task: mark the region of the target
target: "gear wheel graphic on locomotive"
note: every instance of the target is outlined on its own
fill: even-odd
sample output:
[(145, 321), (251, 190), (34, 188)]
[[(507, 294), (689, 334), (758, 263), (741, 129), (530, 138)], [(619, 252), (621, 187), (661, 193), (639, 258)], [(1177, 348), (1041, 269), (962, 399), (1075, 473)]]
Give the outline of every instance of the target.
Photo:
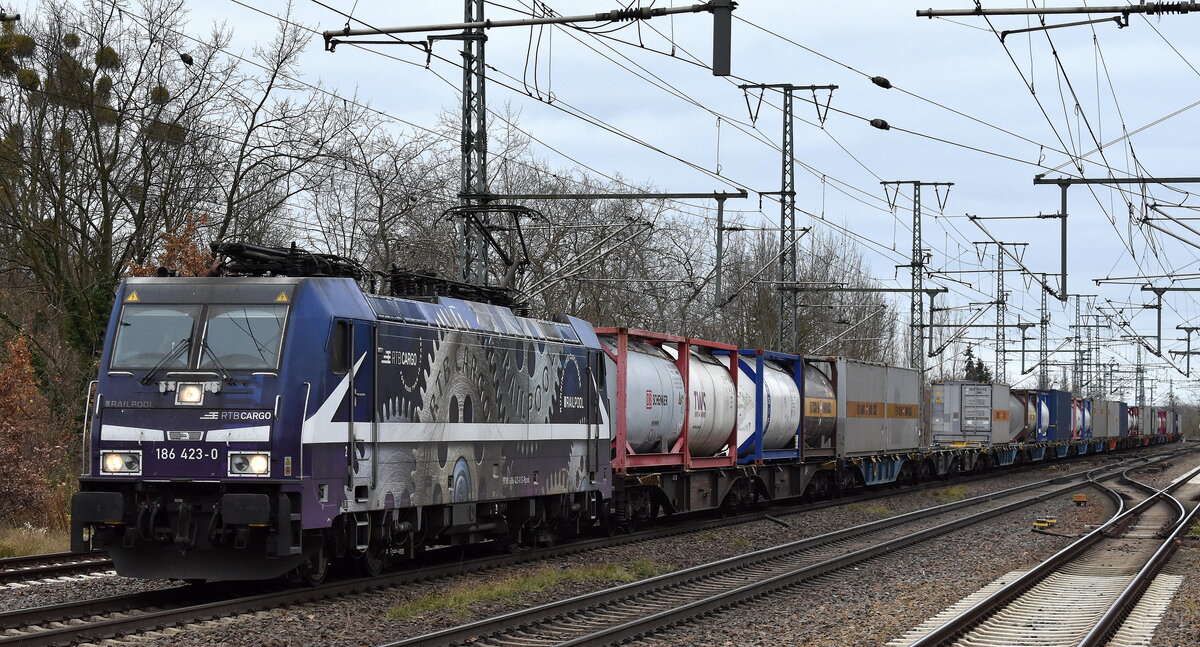
[[(483, 389), (482, 381), (487, 361), (482, 347), (467, 340), (460, 333), (450, 332), (435, 347), (429, 361), (425, 384), (426, 389), (421, 398), (423, 405), (417, 412), (416, 416), (419, 421), (440, 423), (477, 422), (475, 412), (489, 412), (498, 410), (494, 389)], [(470, 419), (464, 419), (463, 413), (470, 413)]]
[(471, 475), (471, 469), (466, 458), (459, 457), (455, 463), (452, 475), (451, 502), (458, 503), (469, 501), (474, 498), (473, 483)]

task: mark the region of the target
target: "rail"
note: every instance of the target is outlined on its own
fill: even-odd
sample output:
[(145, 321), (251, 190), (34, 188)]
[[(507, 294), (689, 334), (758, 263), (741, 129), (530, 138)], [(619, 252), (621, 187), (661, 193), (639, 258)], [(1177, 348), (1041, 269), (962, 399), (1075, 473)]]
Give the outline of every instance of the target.
[[(1154, 578), (1178, 549), (1182, 537), (1200, 516), (1200, 505), (1194, 506), (1188, 512), (1176, 498), (1171, 497), (1179, 507), (1180, 517), (1173, 530), (1163, 543), (1110, 606), (1090, 632), (1078, 643), (1078, 647), (1102, 647), (1106, 642), (1110, 634), (1118, 628), (1120, 624), (1137, 603)], [(1200, 467), (1178, 480), (1177, 483), (1185, 483), (1200, 473)]]
[[(1168, 487), (1158, 491), (1126, 511), (1120, 497), (1114, 491), (1106, 489), (1116, 502), (1118, 511), (1109, 520), (1078, 540), (1065, 547), (1035, 567), (973, 605), (958, 615), (911, 643), (908, 647), (933, 647), (947, 643), (981, 622), (1063, 566), (1106, 537), (1106, 533), (1139, 515), (1164, 497), (1169, 497), (1169, 491), (1184, 481), (1180, 480)], [(1127, 478), (1128, 469), (1124, 478), (1129, 482), (1144, 488), (1149, 487)]]
[[(646, 594), (663, 591), (669, 587), (694, 586), (696, 582), (741, 569), (756, 567), (769, 560), (778, 560), (805, 550), (1017, 494), (1066, 482), (1065, 486), (978, 513), (966, 518), (947, 522), (839, 556), (778, 574), (701, 599), (559, 643), (573, 646), (609, 644), (651, 633), (663, 627), (876, 557), (981, 521), (1057, 496), (1076, 487), (1080, 481), (1096, 483), (1098, 473), (1113, 470), (1107, 467), (1042, 481), (956, 502), (904, 514), (679, 571), (479, 621), (386, 644), (380, 647), (414, 647), (418, 645), (441, 645), (462, 643), (520, 628), (527, 632), (532, 624), (571, 616), (585, 609), (596, 609), (620, 600), (643, 599)], [(1099, 480), (1118, 477), (1115, 472)]]

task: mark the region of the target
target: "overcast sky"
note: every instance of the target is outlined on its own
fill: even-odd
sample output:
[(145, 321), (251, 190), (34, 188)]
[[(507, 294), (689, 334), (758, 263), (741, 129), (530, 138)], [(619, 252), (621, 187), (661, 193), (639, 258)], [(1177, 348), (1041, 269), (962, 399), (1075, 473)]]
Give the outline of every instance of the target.
[[(1080, 175), (1070, 154), (1084, 157), (1086, 177), (1197, 176), (1200, 88), (1200, 39), (1194, 38), (1200, 15), (1132, 16), (1126, 29), (1112, 22), (1007, 36), (1003, 45), (997, 32), (1037, 25), (1027, 17), (918, 19), (914, 12), (932, 5), (892, 0), (825, 2), (746, 0), (734, 11), (731, 78), (710, 74), (712, 18), (706, 13), (657, 18), (600, 35), (559, 27), (490, 29), (488, 107), (519, 112), (519, 125), (537, 139), (536, 153), (562, 169), (577, 167), (674, 192), (749, 189), (751, 199), (727, 203), (752, 223), (777, 227), (779, 203), (753, 193), (780, 189), (780, 96), (768, 91), (754, 123), (747, 112), (759, 102), (736, 87), (740, 83), (837, 84), (823, 129), (807, 91), (796, 94), (797, 205), (801, 225), (853, 231), (866, 250), (872, 272), (885, 286), (907, 287), (910, 249), (911, 190), (903, 190), (893, 215), (879, 180), (954, 182), (941, 217), (932, 186), (923, 193), (925, 244), (932, 254), (931, 269), (964, 270), (995, 267), (994, 246), (981, 258), (971, 242), (988, 236), (963, 216), (1026, 216), (1059, 211), (1059, 188), (1032, 185), (1035, 173)], [(1097, 278), (1200, 272), (1200, 250), (1138, 224), (1149, 203), (1200, 205), (1200, 185), (1122, 192), (1106, 187), (1073, 186), (1069, 193), (1069, 290), (1123, 305), (1153, 302), (1137, 283), (1095, 285)], [(303, 76), (419, 127), (436, 127), (440, 112), (458, 113), (459, 58), (454, 41), (438, 42), (428, 70), (423, 52), (403, 45), (372, 47), (378, 54), (345, 45), (328, 54), (316, 38), (303, 58)], [(292, 18), (316, 29), (340, 29), (352, 13), (351, 28), (461, 22), (461, 1), (365, 0), (317, 3), (297, 0)], [(231, 51), (244, 55), (273, 32), (274, 19), (230, 0), (189, 1), (189, 31), (200, 36), (215, 22), (228, 24), (235, 33)], [(981, 222), (999, 240), (1027, 242), (1022, 262), (1058, 287), (1059, 221), (1027, 219)], [(1176, 325), (1200, 325), (1200, 309), (1191, 293), (1170, 293), (1163, 311), (1164, 350), (1185, 348)], [(954, 306), (994, 299), (995, 274), (950, 274), (972, 285), (944, 281)], [(1010, 274), (1010, 321), (1037, 319), (1037, 285)], [(608, 11), (624, 4), (609, 0), (551, 1), (547, 5), (563, 16)], [(1051, 348), (1070, 333), (1074, 309), (1052, 300)], [(1123, 316), (1138, 333), (1154, 335), (1155, 312), (1126, 308)], [(485, 8), (490, 19), (517, 18), (529, 0), (502, 0)], [(1105, 347), (1105, 361), (1133, 361), (1132, 345)], [(1019, 356), (1012, 353), (1009, 380), (1028, 387), (1037, 375), (1020, 376)], [(1165, 394), (1168, 379), (1191, 390), (1181, 374), (1163, 369), (1155, 395)], [(283, 15), (285, 3), (242, 0), (271, 14)], [(713, 205), (699, 200), (687, 211), (711, 220)], [(1196, 243), (1200, 239), (1174, 222), (1154, 222)], [(947, 0), (934, 8), (970, 8), (973, 2)], [(1050, 24), (1085, 20), (1085, 16), (1048, 17)], [(1200, 215), (1188, 208), (1163, 209), (1174, 216)], [(871, 128), (869, 119), (885, 119), (893, 130)], [(870, 76), (886, 77), (893, 89), (873, 85)], [(980, 355), (990, 363), (994, 348), (988, 342)], [(985, 2), (987, 8), (1028, 4)], [(1050, 2), (1051, 6), (1080, 6), (1083, 2)], [(687, 6), (681, 0), (653, 6)], [(994, 322), (989, 311), (977, 323)]]

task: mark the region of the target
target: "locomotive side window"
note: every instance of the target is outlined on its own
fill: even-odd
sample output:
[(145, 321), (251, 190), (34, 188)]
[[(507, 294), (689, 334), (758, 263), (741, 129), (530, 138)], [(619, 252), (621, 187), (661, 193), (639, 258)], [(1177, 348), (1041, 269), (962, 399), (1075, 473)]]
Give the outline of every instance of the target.
[(163, 368), (182, 368), (187, 366), (189, 355), (186, 345), (192, 336), (193, 327), (201, 306), (162, 305), (156, 304), (130, 304), (124, 306), (110, 365), (111, 368), (151, 368), (164, 361)]
[(348, 351), (349, 337), (349, 326), (347, 322), (343, 321), (337, 321), (334, 329), (329, 351), (329, 355), (332, 369), (335, 374), (344, 374), (349, 372), (349, 355)]
[(277, 368), (287, 310), (287, 305), (214, 305), (209, 308), (205, 332), (205, 344), (200, 353), (200, 368), (254, 369), (268, 370)]

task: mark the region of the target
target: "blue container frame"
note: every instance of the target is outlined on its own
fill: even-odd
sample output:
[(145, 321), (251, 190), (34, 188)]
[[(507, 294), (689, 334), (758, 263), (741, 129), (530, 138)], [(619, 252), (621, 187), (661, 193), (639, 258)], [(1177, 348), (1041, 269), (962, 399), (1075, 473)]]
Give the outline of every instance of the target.
[[(758, 463), (766, 461), (789, 460), (801, 461), (803, 457), (803, 433), (805, 417), (803, 370), (804, 370), (804, 357), (800, 355), (760, 349), (738, 349), (738, 365), (744, 376), (753, 380), (756, 396), (754, 432), (738, 448), (738, 464)], [(795, 447), (786, 449), (763, 450), (763, 431), (764, 385), (761, 377), (767, 360), (780, 362), (790, 366), (792, 370), (791, 374), (800, 395), (800, 421), (794, 433)]]

